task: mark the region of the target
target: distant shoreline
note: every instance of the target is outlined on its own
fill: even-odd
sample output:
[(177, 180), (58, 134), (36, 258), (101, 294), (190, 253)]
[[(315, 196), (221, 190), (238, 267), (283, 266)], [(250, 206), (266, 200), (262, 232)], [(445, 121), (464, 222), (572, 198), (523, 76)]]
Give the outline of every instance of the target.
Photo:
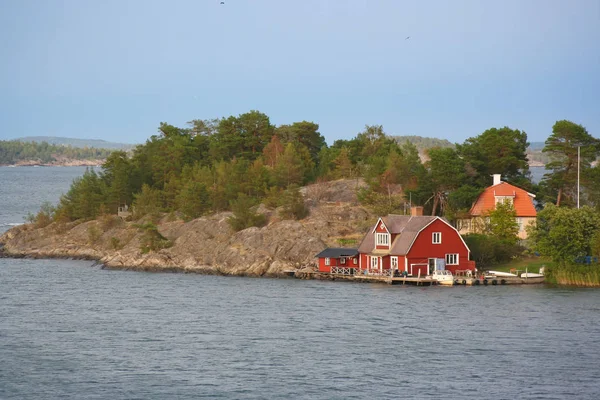
[(0, 164), (0, 167), (89, 167), (102, 166), (105, 160), (68, 160), (70, 161), (53, 162), (47, 163), (43, 163), (36, 161), (20, 161), (14, 164)]

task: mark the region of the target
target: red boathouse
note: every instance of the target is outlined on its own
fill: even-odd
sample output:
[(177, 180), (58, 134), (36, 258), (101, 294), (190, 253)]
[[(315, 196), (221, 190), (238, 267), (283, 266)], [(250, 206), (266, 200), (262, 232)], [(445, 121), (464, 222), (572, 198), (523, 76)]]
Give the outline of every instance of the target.
[(343, 268), (348, 268), (349, 270), (347, 274), (353, 274), (358, 267), (359, 258), (358, 257), (359, 254), (357, 248), (327, 248), (315, 256), (319, 261), (319, 272), (331, 273), (332, 269)]

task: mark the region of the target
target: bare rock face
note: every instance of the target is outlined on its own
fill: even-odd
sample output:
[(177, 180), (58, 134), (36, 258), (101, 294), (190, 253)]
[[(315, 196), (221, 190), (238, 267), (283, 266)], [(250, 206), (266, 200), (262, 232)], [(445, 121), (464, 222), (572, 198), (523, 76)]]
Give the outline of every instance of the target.
[[(352, 201), (329, 203), (323, 201), (317, 202), (310, 210), (310, 216), (302, 220), (280, 220), (275, 217), (275, 212), (262, 207), (261, 213), (271, 217), (268, 225), (260, 228), (253, 227), (237, 232), (233, 231), (226, 220), (233, 214), (228, 212), (202, 217), (189, 222), (162, 220), (157, 225), (159, 233), (169, 240), (169, 247), (144, 253), (141, 248), (143, 233), (135, 223), (126, 222), (115, 216), (81, 223), (58, 224), (54, 223), (42, 228), (35, 228), (31, 225), (20, 225), (0, 236), (4, 254), (12, 256), (75, 258), (95, 259), (110, 268), (130, 269), (148, 271), (173, 271), (233, 275), (264, 276), (283, 276), (299, 270), (304, 274), (316, 270), (316, 260), (314, 256), (328, 246), (345, 247), (340, 245), (341, 238), (360, 238), (373, 217), (363, 207), (355, 206)], [(338, 181), (339, 198), (352, 199), (356, 180)]]

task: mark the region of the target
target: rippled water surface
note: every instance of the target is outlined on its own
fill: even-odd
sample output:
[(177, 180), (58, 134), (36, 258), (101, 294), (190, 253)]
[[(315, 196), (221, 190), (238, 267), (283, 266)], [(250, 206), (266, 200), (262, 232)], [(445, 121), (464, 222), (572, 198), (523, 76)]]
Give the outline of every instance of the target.
[[(600, 291), (587, 289), (559, 289), (540, 286), (438, 287), (426, 288), (285, 279), (258, 279), (178, 274), (160, 274), (102, 270), (88, 262), (56, 260), (0, 259), (0, 399), (393, 399), (397, 398), (504, 399), (600, 399)], [(3, 191), (0, 206), (8, 214), (19, 214)]]

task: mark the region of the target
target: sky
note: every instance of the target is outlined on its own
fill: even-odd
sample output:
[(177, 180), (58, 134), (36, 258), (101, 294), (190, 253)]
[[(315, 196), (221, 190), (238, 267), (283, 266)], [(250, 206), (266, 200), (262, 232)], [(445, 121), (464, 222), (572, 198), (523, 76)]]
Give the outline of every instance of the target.
[(546, 141), (556, 120), (567, 119), (583, 125), (594, 137), (600, 137), (600, 0), (409, 1), (395, 0), (237, 0), (163, 0), (0, 0), (0, 140), (41, 135), (96, 139), (128, 143), (142, 143), (157, 131), (160, 121), (183, 127), (191, 120), (236, 116), (255, 109), (266, 114), (275, 126), (304, 120), (318, 123), (327, 142), (355, 137), (367, 125), (382, 125), (387, 134), (438, 137), (458, 144), (491, 128), (507, 126), (527, 132), (530, 142)]

